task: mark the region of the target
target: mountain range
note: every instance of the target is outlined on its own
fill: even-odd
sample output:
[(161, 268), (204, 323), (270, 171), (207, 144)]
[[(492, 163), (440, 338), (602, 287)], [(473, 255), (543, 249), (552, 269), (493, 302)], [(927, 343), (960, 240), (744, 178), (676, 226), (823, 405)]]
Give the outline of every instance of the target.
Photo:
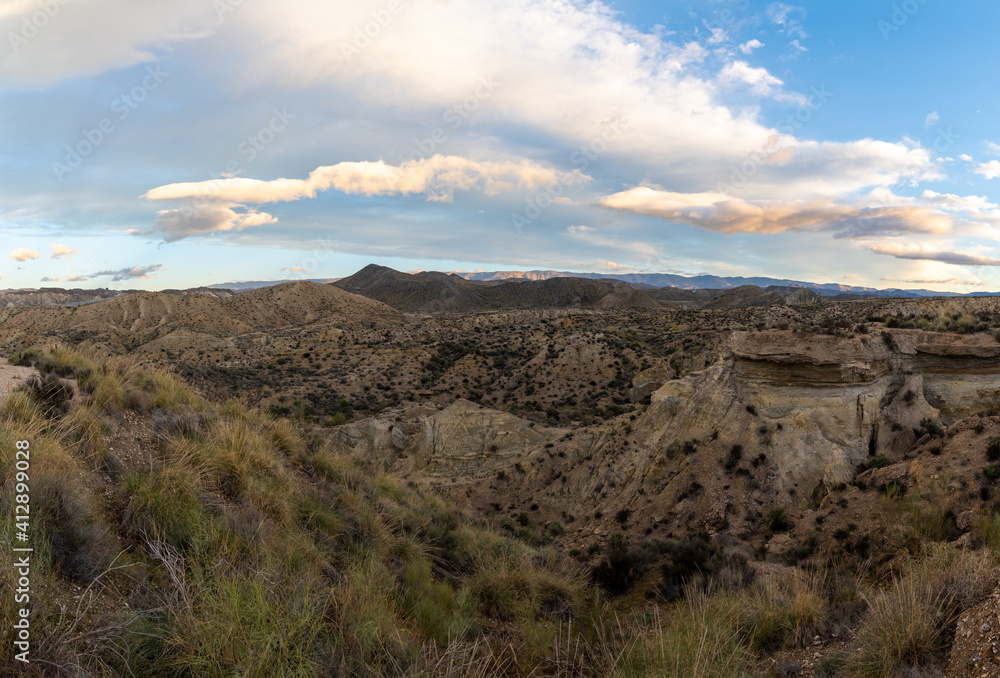
[[(545, 270), (531, 270), (527, 271), (508, 270), (498, 271), (457, 272), (450, 274), (428, 271), (403, 274), (426, 278), (430, 275), (449, 275), (472, 282), (491, 283), (510, 281), (543, 281), (559, 278), (569, 278), (623, 281), (639, 288), (675, 288), (681, 290), (724, 290), (747, 286), (789, 288), (806, 288), (826, 297), (838, 298), (838, 295), (854, 295), (865, 297), (919, 298), (965, 296), (998, 296), (1000, 292), (979, 291), (966, 294), (925, 289), (881, 288), (764, 277), (719, 276), (706, 274), (693, 276), (667, 273), (606, 273)], [(276, 285), (288, 280), (248, 281), (213, 284), (208, 288), (240, 291)], [(336, 283), (345, 278), (317, 278), (309, 281), (323, 283)]]

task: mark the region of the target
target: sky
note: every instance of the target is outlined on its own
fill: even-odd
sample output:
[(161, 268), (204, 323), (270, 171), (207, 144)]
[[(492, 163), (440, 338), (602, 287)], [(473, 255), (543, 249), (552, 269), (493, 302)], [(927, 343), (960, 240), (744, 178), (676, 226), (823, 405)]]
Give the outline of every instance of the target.
[(994, 44), (1000, 5), (986, 0), (842, 0), (838, 2), (486, 0), (0, 0), (0, 288), (66, 287), (128, 289), (184, 288), (235, 281), (342, 277), (372, 262), (407, 271), (553, 270), (610, 273), (635, 272), (761, 276), (882, 288), (928, 288), (962, 293), (1000, 290), (1000, 91), (994, 86), (1000, 55)]

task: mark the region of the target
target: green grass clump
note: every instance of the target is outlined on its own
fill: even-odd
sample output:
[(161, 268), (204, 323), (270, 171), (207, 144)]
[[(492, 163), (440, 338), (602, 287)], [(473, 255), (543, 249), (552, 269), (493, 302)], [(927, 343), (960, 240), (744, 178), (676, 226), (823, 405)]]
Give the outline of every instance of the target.
[(200, 496), (201, 483), (197, 474), (189, 469), (177, 467), (168, 467), (158, 471), (131, 474), (125, 479), (124, 486), (129, 498), (122, 521), (138, 539), (149, 538), (165, 542), (174, 548), (182, 550), (193, 549), (205, 542), (207, 529), (207, 518)]

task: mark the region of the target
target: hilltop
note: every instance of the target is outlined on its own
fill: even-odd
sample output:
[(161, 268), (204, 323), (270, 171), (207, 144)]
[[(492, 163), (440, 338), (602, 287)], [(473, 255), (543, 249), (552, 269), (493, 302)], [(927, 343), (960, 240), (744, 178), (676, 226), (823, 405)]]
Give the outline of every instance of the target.
[(55, 333), (68, 333), (83, 337), (97, 338), (116, 347), (141, 345), (157, 339), (167, 344), (189, 341), (192, 335), (217, 338), (262, 331), (273, 331), (306, 325), (324, 320), (352, 326), (378, 319), (397, 317), (399, 312), (376, 301), (347, 293), (329, 285), (297, 281), (238, 294), (222, 293), (175, 294), (164, 292), (136, 292), (85, 305), (66, 308), (41, 308), (17, 309), (0, 316), (3, 321), (3, 336), (45, 336)]
[(376, 299), (402, 311), (413, 312), (472, 312), (492, 310), (534, 309), (551, 307), (568, 308), (590, 308), (611, 307), (628, 308), (657, 307), (657, 303), (647, 295), (626, 285), (612, 281), (571, 278), (553, 278), (545, 280), (503, 281), (488, 283), (471, 282), (457, 275), (432, 272), (424, 272), (412, 275), (375, 265), (370, 265), (353, 275), (332, 284), (346, 291)]

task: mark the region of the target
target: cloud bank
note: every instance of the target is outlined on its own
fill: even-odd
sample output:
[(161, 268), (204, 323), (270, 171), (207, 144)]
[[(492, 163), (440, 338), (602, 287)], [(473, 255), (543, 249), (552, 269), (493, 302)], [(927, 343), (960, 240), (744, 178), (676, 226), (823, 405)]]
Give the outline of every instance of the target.
[(490, 196), (517, 189), (530, 190), (553, 184), (572, 185), (586, 182), (592, 179), (579, 170), (561, 171), (527, 161), (477, 161), (455, 156), (436, 155), (430, 158), (410, 161), (394, 166), (383, 162), (346, 162), (317, 168), (305, 179), (279, 179), (267, 181), (236, 177), (210, 181), (172, 184), (152, 189), (141, 197), (151, 200), (172, 200), (186, 202), (185, 208), (161, 211), (155, 227), (169, 243), (193, 235), (218, 231), (241, 230), (247, 227), (276, 222), (269, 213), (255, 211), (245, 205), (284, 202), (316, 197), (318, 192), (334, 190), (351, 195), (378, 196), (424, 194), (428, 201), (452, 202), (456, 191), (475, 191)]

